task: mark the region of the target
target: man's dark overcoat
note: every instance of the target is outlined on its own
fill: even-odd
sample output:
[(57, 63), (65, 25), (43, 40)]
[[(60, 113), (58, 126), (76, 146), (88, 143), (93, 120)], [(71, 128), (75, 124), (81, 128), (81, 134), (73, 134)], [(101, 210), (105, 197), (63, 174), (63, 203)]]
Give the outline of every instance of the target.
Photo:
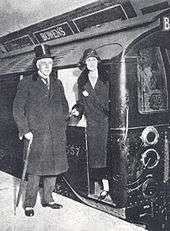
[(87, 120), (87, 136), (88, 148), (89, 164), (90, 168), (103, 168), (107, 167), (107, 153), (108, 131), (108, 125), (109, 103), (109, 81), (108, 73), (103, 69), (103, 65), (98, 67), (99, 76), (96, 84), (94, 90), (88, 78), (88, 70), (86, 69), (82, 72), (78, 80), (79, 96), (79, 100), (76, 105), (75, 105), (81, 114), (84, 114)]
[(13, 108), (14, 118), (18, 126), (20, 136), (22, 136), (28, 132), (32, 131), (33, 135), (33, 140), (29, 157), (27, 173), (35, 175), (57, 175), (67, 171), (68, 165), (65, 146), (66, 144), (66, 136), (65, 132), (66, 126), (66, 121), (65, 119), (68, 115), (68, 104), (66, 100), (63, 87), (61, 81), (54, 76), (50, 76), (50, 90), (46, 87), (42, 80), (38, 77), (36, 81), (30, 76), (21, 80), (19, 84), (16, 96), (14, 100)]

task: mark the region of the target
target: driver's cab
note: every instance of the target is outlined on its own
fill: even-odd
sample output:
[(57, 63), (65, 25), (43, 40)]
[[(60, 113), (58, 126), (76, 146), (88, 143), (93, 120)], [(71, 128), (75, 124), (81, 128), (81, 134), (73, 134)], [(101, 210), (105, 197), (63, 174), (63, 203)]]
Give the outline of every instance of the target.
[[(86, 116), (83, 114), (81, 118), (71, 115), (72, 107), (77, 103), (79, 94), (78, 89), (78, 80), (80, 75), (82, 71), (79, 65), (74, 65), (67, 68), (62, 67), (57, 70), (58, 78), (62, 81), (64, 88), (66, 97), (69, 105), (70, 115), (68, 122), (67, 135), (67, 154), (69, 162), (69, 170), (66, 175), (66, 179), (72, 188), (79, 194), (88, 198), (93, 199), (97, 201), (101, 201), (100, 194), (103, 188), (102, 182), (97, 180), (94, 182), (92, 182), (92, 177), (89, 164), (89, 160), (87, 130), (87, 123)], [(111, 83), (110, 79), (114, 77), (114, 72), (112, 75), (112, 64), (115, 63), (119, 64), (122, 54), (122, 46), (117, 43), (113, 43), (100, 46), (94, 48), (100, 57), (102, 65), (108, 74), (109, 78), (108, 80), (109, 84), (109, 90), (108, 94), (110, 98), (112, 94), (111, 92)], [(106, 197), (102, 199), (102, 202), (105, 202), (111, 205), (115, 206), (115, 201), (114, 203), (111, 196), (109, 192)], [(109, 131), (108, 129), (107, 152), (107, 164), (111, 159), (112, 154), (108, 152), (109, 135)], [(112, 177), (111, 164), (109, 170), (110, 179)], [(81, 59), (81, 54), (85, 49), (79, 48), (81, 49), (80, 56), (76, 58)], [(109, 99), (107, 104), (110, 104), (110, 99)], [(108, 118), (108, 127), (110, 121)], [(109, 184), (111, 182), (109, 179)], [(101, 129), (101, 133), (103, 132)]]

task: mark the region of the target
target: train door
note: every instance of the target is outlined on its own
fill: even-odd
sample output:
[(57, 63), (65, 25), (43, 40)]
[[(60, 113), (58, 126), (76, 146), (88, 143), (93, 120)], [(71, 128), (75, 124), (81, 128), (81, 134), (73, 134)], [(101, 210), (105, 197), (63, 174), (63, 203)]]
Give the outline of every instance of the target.
[(163, 220), (166, 216), (166, 187), (169, 177), (169, 125), (170, 119), (169, 108), (170, 104), (169, 100), (170, 94), (169, 90), (170, 88), (169, 76), (170, 72), (170, 51), (168, 33), (157, 29), (140, 37), (131, 45), (126, 54), (126, 74), (129, 99), (128, 142), (128, 193), (127, 216), (131, 221), (151, 223), (153, 227), (155, 222), (155, 229), (162, 230), (165, 224)]
[[(98, 201), (102, 187), (99, 181), (96, 180), (94, 184), (90, 182), (92, 182), (92, 174), (89, 167), (89, 158), (87, 137), (86, 128), (86, 119), (84, 115), (80, 121), (76, 121), (76, 119), (71, 117), (69, 119), (69, 125), (67, 131), (67, 152), (69, 163), (69, 170), (66, 175), (66, 178), (70, 184), (76, 192), (87, 197)], [(68, 101), (70, 112), (76, 102), (78, 98), (78, 91), (77, 80), (80, 75), (81, 71), (78, 67), (58, 69), (58, 78), (62, 81), (64, 88), (66, 97)], [(108, 44), (104, 46), (97, 48), (96, 49), (102, 61), (102, 64), (107, 71), (109, 78), (113, 78), (111, 69), (113, 61), (113, 59), (120, 60), (122, 50), (122, 46), (117, 43), (115, 44)], [(114, 205), (113, 200), (109, 194), (104, 202)]]
[[(86, 125), (86, 121), (84, 117), (80, 121), (71, 115), (68, 119), (68, 125), (66, 133), (67, 137), (67, 144), (66, 149), (69, 165), (69, 169), (67, 173), (66, 172), (66, 177), (69, 183), (74, 189), (76, 191), (83, 194), (87, 195), (89, 192), (89, 187), (88, 164), (88, 159), (86, 137), (85, 129)], [(62, 82), (64, 87), (65, 93), (69, 106), (69, 111), (71, 112), (73, 106), (75, 105), (78, 98), (77, 80), (81, 72), (77, 66), (73, 68), (69, 68), (63, 69), (58, 70), (58, 77)]]
[(19, 176), (21, 175), (22, 169), (22, 152), (23, 146), (22, 142), (19, 141), (18, 137), (17, 128), (13, 118), (12, 110), (13, 102), (16, 93), (17, 87), (18, 81), (19, 83), (20, 75), (18, 74), (13, 74), (12, 76), (10, 75), (0, 76), (0, 170), (3, 171)]

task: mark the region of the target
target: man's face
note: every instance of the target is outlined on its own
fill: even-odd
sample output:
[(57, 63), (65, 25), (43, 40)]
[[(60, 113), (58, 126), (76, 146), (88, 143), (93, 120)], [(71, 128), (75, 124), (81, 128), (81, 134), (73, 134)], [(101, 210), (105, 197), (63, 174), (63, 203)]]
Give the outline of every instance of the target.
[(43, 75), (48, 76), (51, 74), (53, 65), (53, 59), (51, 58), (45, 58), (37, 60), (37, 65), (36, 63), (38, 70), (39, 68), (39, 70)]
[(86, 62), (87, 68), (89, 71), (93, 71), (93, 70), (97, 69), (98, 61), (96, 57), (91, 57), (87, 58)]

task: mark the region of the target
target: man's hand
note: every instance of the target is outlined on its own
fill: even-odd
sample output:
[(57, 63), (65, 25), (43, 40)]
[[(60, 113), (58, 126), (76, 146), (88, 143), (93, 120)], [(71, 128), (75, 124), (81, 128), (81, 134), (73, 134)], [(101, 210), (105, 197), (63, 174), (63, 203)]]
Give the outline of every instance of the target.
[(27, 140), (33, 140), (33, 136), (32, 132), (29, 132), (24, 135)]

